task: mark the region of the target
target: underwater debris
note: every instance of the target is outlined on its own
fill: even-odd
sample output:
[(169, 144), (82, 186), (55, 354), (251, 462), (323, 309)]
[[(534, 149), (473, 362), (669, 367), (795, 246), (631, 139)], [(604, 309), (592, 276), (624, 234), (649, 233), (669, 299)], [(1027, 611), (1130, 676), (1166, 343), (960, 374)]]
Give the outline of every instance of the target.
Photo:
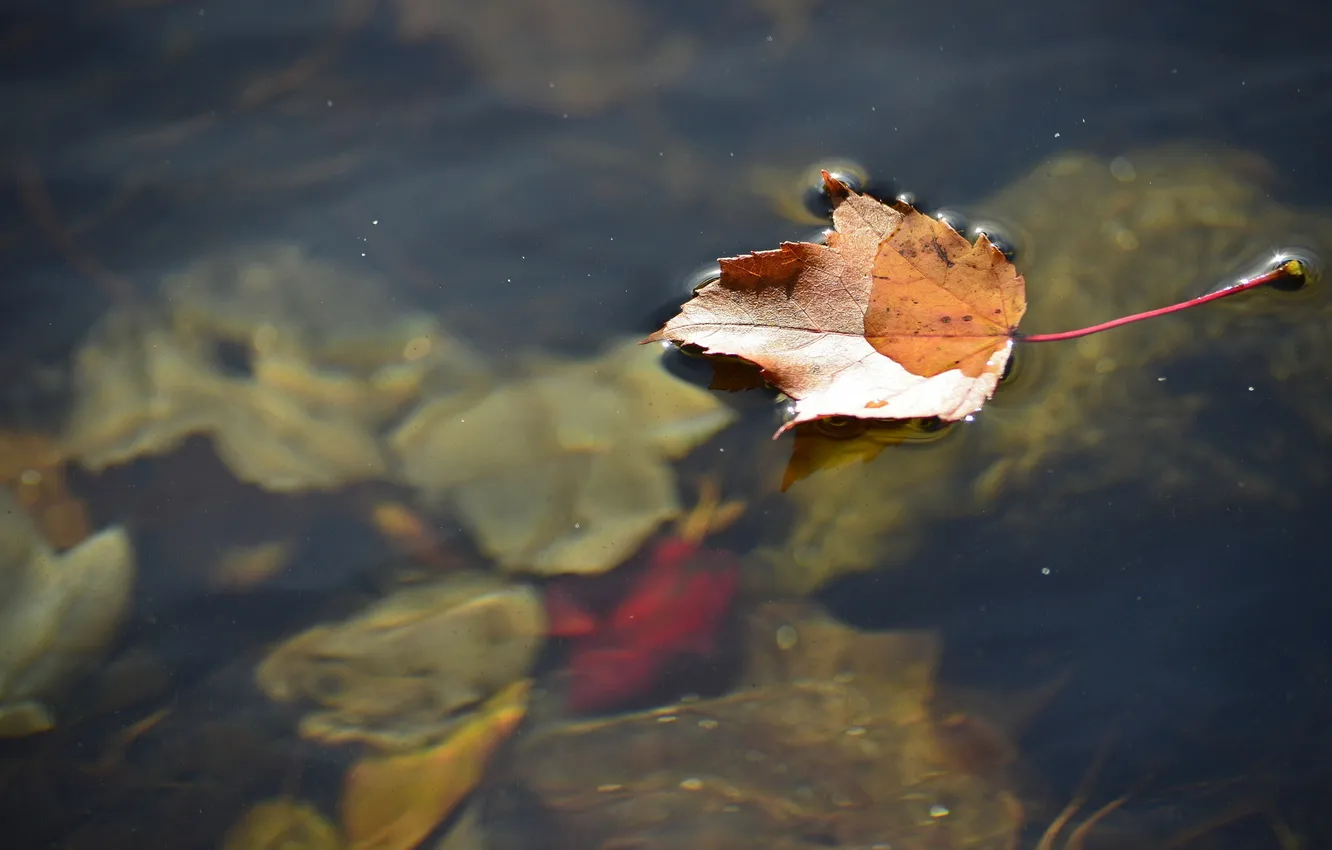
[(335, 827), (312, 804), (286, 799), (276, 799), (258, 803), (245, 812), (227, 832), (222, 841), (222, 850), (341, 850), (344, 844)]
[(712, 394), (675, 378), (661, 368), (657, 352), (626, 341), (593, 361), (537, 363), (531, 376), (504, 384), (480, 398), (454, 395), (425, 401), (388, 440), (400, 460), (403, 478), (429, 500), (451, 506), (474, 535), (481, 550), (508, 571), (545, 574), (605, 572), (630, 557), (660, 524), (681, 513), (670, 461), (683, 456), (732, 421), (735, 415)]
[(58, 551), (70, 548), (88, 537), (91, 532), (86, 506), (71, 494), (67, 487), (64, 450), (56, 438), (42, 433), (0, 432), (0, 486), (9, 487), (40, 529), (42, 536)]
[(750, 617), (744, 639), (751, 652), (738, 688), (725, 695), (609, 718), (541, 725), (519, 738), (494, 787), (519, 787), (533, 795), (548, 818), (544, 841), (562, 846), (617, 846), (619, 841), (654, 850), (683, 846), (742, 848), (878, 845), (1001, 848), (1013, 845), (1021, 813), (1012, 792), (990, 775), (983, 778), (954, 770), (935, 738), (929, 705), (939, 650), (936, 638), (924, 632), (866, 634), (837, 623), (814, 604), (776, 603), (761, 606)]
[(5, 649), (0, 655), (0, 737), (19, 737), (51, 729), (57, 721), (48, 704), (88, 665), (100, 655), (113, 638), (128, 608), (135, 572), (134, 556), (128, 535), (119, 526), (103, 530), (64, 553), (55, 553), (7, 489), (0, 488), (0, 645)]
[(436, 583), (403, 588), (342, 623), (315, 626), (277, 646), (256, 669), (256, 679), (262, 691), (275, 701), (313, 703), (314, 709), (299, 722), (302, 737), (330, 744), (358, 741), (392, 753), (413, 750), (443, 740), (468, 711), (509, 684), (525, 677), (545, 639), (548, 623), (536, 590), (487, 573), (455, 573)]
[(368, 756), (358, 761), (347, 773), (340, 802), (341, 820), (351, 850), (413, 850), (478, 786), (495, 751), (512, 735), (525, 716), (532, 682), (523, 679), (506, 686), (459, 724), (443, 742), (415, 752)]
[(676, 532), (657, 541), (643, 555), (645, 562), (612, 609), (600, 618), (583, 608), (579, 595), (602, 582), (598, 577), (562, 576), (546, 584), (546, 605), (553, 635), (570, 638), (567, 702), (575, 712), (601, 711), (624, 704), (651, 691), (670, 662), (686, 654), (708, 658), (716, 652), (716, 637), (731, 610), (739, 585), (739, 559), (727, 552), (703, 548), (704, 537), (729, 525), (745, 507), (741, 502), (721, 503), (715, 484), (704, 482), (697, 506), (678, 522)]
[(332, 411), (316, 413), (306, 409), (291, 394), (244, 377), (232, 377), (216, 371), (199, 341), (179, 338), (158, 321), (141, 314), (111, 312), (98, 324), (77, 356), (74, 379), (76, 398), (64, 439), (73, 458), (95, 472), (144, 456), (169, 453), (195, 433), (209, 436), (219, 456), (239, 479), (276, 491), (336, 488), (352, 480), (385, 476), (388, 466), (376, 439), (351, 416)]
[(63, 439), (69, 454), (94, 472), (144, 456), (169, 453), (191, 435), (207, 435), (228, 467), (242, 480), (278, 492), (337, 488), (353, 481), (385, 478), (390, 470), (377, 430), (422, 393), (475, 387), (484, 381), (485, 369), (468, 345), (444, 332), (431, 317), (386, 306), (395, 303), (380, 280), (346, 273), (333, 264), (309, 258), (296, 246), (257, 246), (205, 261), (165, 278), (158, 308), (128, 307), (111, 311), (95, 326), (74, 360), (74, 404)]

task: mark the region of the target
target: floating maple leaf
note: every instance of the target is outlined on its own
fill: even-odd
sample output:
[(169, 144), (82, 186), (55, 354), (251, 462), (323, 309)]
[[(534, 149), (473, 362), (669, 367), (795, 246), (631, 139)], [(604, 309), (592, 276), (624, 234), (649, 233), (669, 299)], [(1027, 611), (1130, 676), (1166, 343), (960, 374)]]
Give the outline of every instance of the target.
[(779, 249), (720, 260), (721, 278), (701, 289), (664, 328), (647, 339), (697, 344), (707, 353), (738, 356), (759, 365), (765, 378), (795, 400), (795, 416), (782, 430), (799, 423), (833, 415), (894, 419), (935, 416), (953, 421), (977, 410), (992, 395), (1011, 352), (1013, 331), (1025, 308), (1024, 283), (1009, 261), (983, 236), (973, 245), (939, 221), (905, 206), (893, 207), (854, 192), (825, 174), (825, 181), (834, 205), (834, 227), (825, 244), (785, 243)]
[[(943, 222), (899, 202), (891, 206), (853, 191), (824, 171), (824, 185), (832, 201), (834, 227), (825, 244), (783, 243), (779, 248), (720, 260), (721, 277), (700, 289), (665, 326), (643, 342), (666, 340), (700, 347), (705, 354), (738, 357), (758, 365), (764, 379), (794, 399), (793, 416), (778, 435), (800, 423), (837, 415), (867, 419), (962, 418), (976, 411), (992, 396), (1007, 364), (1026, 305), (1024, 279), (983, 233), (972, 244)], [(1052, 341), (1080, 336), (1200, 304), (1283, 278), (1303, 279), (1306, 270), (1299, 260), (1290, 258), (1268, 273), (1188, 301), (1075, 331), (1020, 337), (1027, 341)]]

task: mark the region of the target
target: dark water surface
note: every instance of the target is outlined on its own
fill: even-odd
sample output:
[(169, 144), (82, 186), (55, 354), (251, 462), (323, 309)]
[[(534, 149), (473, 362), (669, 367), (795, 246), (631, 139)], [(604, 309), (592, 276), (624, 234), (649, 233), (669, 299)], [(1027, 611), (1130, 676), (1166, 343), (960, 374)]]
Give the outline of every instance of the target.
[[(1314, 221), (1332, 207), (1332, 16), (1316, 4), (501, 1), (471, 11), (425, 0), (11, 3), (0, 16), (0, 135), (9, 189), (0, 195), (0, 386), (5, 427), (50, 430), (66, 406), (61, 374), (95, 319), (114, 303), (150, 298), (162, 276), (205, 256), (254, 242), (297, 242), (313, 255), (389, 279), (395, 298), (445, 317), (449, 327), (498, 364), (516, 364), (525, 350), (585, 357), (655, 318), (699, 263), (811, 234), (815, 225), (782, 213), (799, 207), (800, 172), (833, 155), (857, 162), (932, 206), (978, 204), (1050, 158), (1074, 150), (1105, 159), (1176, 142), (1205, 162), (1214, 150), (1243, 149), (1267, 162), (1264, 201)], [(1102, 754), (1092, 807), (1134, 791), (1136, 820), (1146, 844), (1168, 840), (1227, 811), (1267, 807), (1279, 828), (1246, 819), (1222, 834), (1177, 846), (1319, 847), (1332, 830), (1320, 805), (1332, 787), (1328, 322), (1326, 293), (1235, 310), (1222, 337), (1190, 324), (1178, 350), (1106, 375), (1138, 390), (1106, 395), (1076, 427), (1100, 429), (1102, 442), (1055, 455), (1020, 486), (976, 510), (922, 509), (911, 549), (828, 584), (821, 598), (846, 621), (865, 627), (939, 629), (945, 646), (942, 676), (960, 691), (1007, 695), (1020, 731), (1021, 773), (1049, 819)], [(333, 794), (345, 759), (297, 741), (248, 684), (266, 643), (381, 594), (373, 569), (383, 546), (371, 532), (315, 509), (298, 558), (255, 594), (219, 594), (146, 534), (125, 645), (165, 660), (169, 684), (87, 735), (15, 741), (0, 751), (4, 776), (29, 778), (41, 764), (42, 802), (6, 791), (3, 847), (91, 846), (89, 833), (105, 827), (114, 846), (218, 847), (222, 830), (249, 801), (290, 791), (292, 758), (302, 763), (301, 796)], [(70, 768), (105, 732), (134, 722), (168, 699), (274, 740), (136, 786), (89, 780)], [(222, 512), (244, 496), (165, 487), (159, 462), (73, 477), (96, 494), (96, 525), (160, 515), (159, 525)], [(988, 422), (984, 415), (939, 451), (953, 452), (930, 504), (960, 502), (1008, 445), (1002, 424), (1044, 403), (1060, 355), (1043, 352)], [(760, 398), (732, 399), (743, 421), (718, 440), (745, 459), (721, 468), (739, 492), (772, 478), (786, 458), (765, 444), (776, 418)], [(772, 493), (725, 541), (738, 550), (782, 546), (796, 504)], [(1219, 264), (1236, 275), (1266, 250), (1301, 245), (1332, 261), (1329, 227), (1295, 227)], [(1193, 451), (1228, 460), (1191, 465), (1192, 478), (1173, 484), (1153, 471)], [(1289, 346), (1296, 376), (1278, 387), (1267, 356)], [(1169, 374), (1153, 404), (1198, 406), (1176, 421), (1147, 406), (1156, 376)], [(210, 790), (152, 809), (163, 790), (198, 783)], [(1247, 475), (1274, 484), (1271, 496), (1242, 493)], [(1196, 295), (1218, 276), (1174, 282)], [(1107, 290), (1103, 319), (1125, 311)]]

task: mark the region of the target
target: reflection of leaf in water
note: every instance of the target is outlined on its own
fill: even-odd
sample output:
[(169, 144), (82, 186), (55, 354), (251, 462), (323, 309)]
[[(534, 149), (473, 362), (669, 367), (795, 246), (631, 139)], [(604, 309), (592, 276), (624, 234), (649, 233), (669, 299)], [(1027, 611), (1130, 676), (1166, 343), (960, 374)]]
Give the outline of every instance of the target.
[(794, 429), (795, 438), (791, 456), (783, 476), (781, 489), (785, 491), (793, 484), (823, 469), (833, 469), (857, 462), (868, 462), (878, 456), (886, 447), (909, 443), (931, 442), (943, 438), (949, 431), (949, 424), (933, 418), (876, 422), (849, 417), (829, 417), (809, 423), (803, 423)]
[(492, 754), (525, 717), (530, 680), (514, 682), (490, 699), (475, 716), (462, 723), (454, 735), (443, 743), (410, 754), (365, 757), (354, 766), (346, 777), (341, 803), (343, 827), (351, 850), (409, 850), (419, 844), (476, 787)]

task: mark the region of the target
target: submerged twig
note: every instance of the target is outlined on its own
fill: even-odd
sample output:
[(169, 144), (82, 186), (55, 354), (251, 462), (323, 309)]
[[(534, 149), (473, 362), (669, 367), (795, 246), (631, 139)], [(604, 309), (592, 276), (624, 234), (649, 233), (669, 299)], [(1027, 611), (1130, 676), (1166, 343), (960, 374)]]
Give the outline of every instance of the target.
[(56, 205), (46, 186), (39, 164), (31, 155), (24, 154), (19, 156), (15, 171), (15, 180), (20, 200), (47, 241), (62, 254), (71, 266), (90, 281), (112, 302), (124, 304), (137, 300), (136, 289), (129, 279), (108, 269), (78, 246), (70, 231), (65, 225)]

